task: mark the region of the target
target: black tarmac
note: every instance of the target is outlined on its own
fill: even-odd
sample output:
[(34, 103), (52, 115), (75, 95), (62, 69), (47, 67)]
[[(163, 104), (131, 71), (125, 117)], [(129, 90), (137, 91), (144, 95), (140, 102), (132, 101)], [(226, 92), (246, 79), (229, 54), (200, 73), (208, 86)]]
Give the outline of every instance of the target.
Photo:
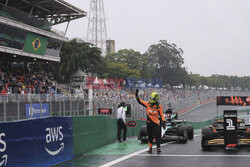
[(210, 151), (202, 151), (200, 144), (200, 136), (196, 136), (193, 140), (190, 141), (186, 144), (173, 143), (169, 143), (162, 147), (162, 152), (159, 154), (157, 154), (155, 148), (152, 155), (146, 152), (141, 153), (120, 162), (114, 165), (114, 167), (169, 167), (250, 167), (250, 148), (240, 148), (239, 152), (229, 151), (231, 152), (226, 151), (222, 148), (217, 148)]
[[(162, 146), (161, 151), (162, 151), (159, 155), (154, 148), (152, 154), (147, 153), (147, 151), (141, 152), (132, 156), (133, 157), (125, 158), (120, 161), (119, 159), (115, 162), (117, 163), (112, 165), (108, 164), (104, 164), (105, 167), (111, 166), (118, 167), (162, 167), (160, 166), (169, 167), (250, 167), (250, 147), (240, 148), (239, 151), (225, 151), (224, 148), (215, 148), (210, 151), (203, 151), (201, 147), (201, 138), (200, 134), (195, 136), (193, 140), (189, 140), (187, 144), (180, 144), (175, 142), (171, 142), (166, 144)], [(202, 105), (196, 109), (179, 117), (190, 121), (197, 122), (212, 119), (216, 116), (218, 110), (218, 116), (223, 115), (223, 110), (232, 109), (232, 106), (219, 106), (217, 109), (216, 103), (210, 103)], [(238, 115), (246, 114), (247, 113), (242, 113)]]
[[(219, 116), (223, 115), (223, 111), (225, 110), (232, 109), (237, 109), (240, 107), (224, 106), (219, 106), (217, 107), (215, 102), (213, 102), (211, 103), (203, 104), (199, 107), (190, 112), (184, 113), (184, 114), (179, 116), (179, 118), (184, 119), (187, 121), (195, 122), (199, 122), (208, 120), (213, 119), (217, 116), (217, 110), (218, 112), (218, 116)], [(248, 166), (250, 167), (250, 165)]]
[[(73, 161), (60, 165), (60, 167), (88, 167), (92, 166), (111, 167), (109, 166), (116, 167), (250, 167), (250, 147), (246, 148), (240, 148), (238, 152), (232, 151), (226, 151), (222, 148), (215, 148), (210, 151), (203, 151), (201, 147), (201, 137), (198, 133), (193, 140), (189, 140), (186, 144), (181, 144), (174, 142), (170, 142), (162, 145), (160, 155), (156, 151), (155, 147), (152, 154), (147, 153), (147, 149), (142, 150), (137, 152), (126, 154), (111, 154), (108, 152), (105, 154), (96, 155), (88, 153), (81, 157)], [(198, 108), (190, 112), (184, 114), (179, 117), (194, 122), (205, 121), (214, 118), (217, 114), (217, 108), (216, 103), (211, 103), (202, 105)], [(218, 116), (223, 115), (223, 110), (228, 109), (232, 109), (232, 106), (220, 106), (218, 109)], [(248, 121), (250, 116), (247, 112), (242, 112), (244, 113), (239, 113), (239, 116), (245, 117)], [(119, 150), (120, 148), (116, 148)]]

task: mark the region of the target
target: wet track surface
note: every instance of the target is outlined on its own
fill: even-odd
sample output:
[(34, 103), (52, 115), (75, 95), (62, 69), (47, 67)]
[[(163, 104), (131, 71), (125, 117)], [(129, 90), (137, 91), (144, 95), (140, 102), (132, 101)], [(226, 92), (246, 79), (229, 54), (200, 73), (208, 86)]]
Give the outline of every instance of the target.
[[(196, 135), (193, 140), (189, 140), (187, 144), (181, 144), (174, 142), (163, 144), (161, 148), (162, 152), (158, 155), (154, 147), (153, 154), (147, 153), (147, 144), (142, 144), (135, 138), (130, 138), (128, 143), (113, 143), (100, 148), (85, 154), (81, 157), (69, 162), (57, 167), (93, 167), (98, 166), (107, 167), (111, 166), (118, 167), (135, 167), (139, 166), (148, 167), (156, 167), (160, 166), (173, 167), (250, 167), (250, 147), (240, 148), (239, 152), (226, 151), (222, 148), (215, 148), (210, 151), (203, 151), (200, 143), (201, 141), (200, 130), (196, 130)], [(210, 103), (202, 105), (198, 108), (190, 112), (184, 114), (179, 117), (189, 121), (197, 122), (212, 119), (216, 116), (217, 108), (215, 103)], [(238, 117), (246, 118), (248, 123), (250, 115), (245, 112), (238, 114)], [(232, 107), (223, 106), (218, 108), (219, 114), (217, 115), (222, 115), (224, 109), (232, 109)]]
[[(201, 106), (197, 108), (192, 111), (179, 116), (182, 119), (186, 119), (186, 121), (190, 121), (194, 122), (205, 121), (211, 119), (213, 119), (216, 115), (217, 110), (216, 103), (209, 103), (207, 104), (201, 105)], [(222, 111), (219, 111), (219, 114), (222, 115)]]
[[(213, 118), (217, 116), (217, 107), (215, 102), (211, 103), (210, 103), (199, 105), (201, 106), (197, 108), (190, 112), (184, 113), (184, 114), (179, 116), (179, 118), (184, 119), (187, 121), (196, 122), (205, 121), (211, 119), (215, 119)], [(218, 116), (219, 116), (223, 115), (223, 111), (229, 109), (244, 109), (247, 107), (241, 107), (223, 106), (219, 106), (218, 109)], [(239, 115), (241, 114), (240, 112)]]
[(135, 166), (154, 167), (162, 166), (173, 167), (211, 167), (215, 166), (222, 167), (246, 167), (250, 166), (250, 148), (241, 148), (239, 152), (227, 152), (222, 148), (217, 148), (210, 151), (202, 151), (200, 144), (200, 136), (197, 136), (192, 140), (187, 143), (188, 144), (169, 143), (162, 147), (162, 152), (159, 154), (156, 153), (156, 150), (153, 150), (153, 154), (148, 154), (150, 153), (144, 152), (140, 153), (132, 157), (113, 165), (115, 167), (126, 167), (130, 166), (137, 167)]

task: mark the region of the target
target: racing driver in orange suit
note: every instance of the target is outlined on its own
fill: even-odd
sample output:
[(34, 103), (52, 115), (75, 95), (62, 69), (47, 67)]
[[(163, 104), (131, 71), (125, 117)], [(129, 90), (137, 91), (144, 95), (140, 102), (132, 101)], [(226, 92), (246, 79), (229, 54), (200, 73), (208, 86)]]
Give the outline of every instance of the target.
[(160, 104), (159, 103), (159, 94), (156, 92), (151, 93), (149, 102), (144, 101), (139, 98), (138, 94), (139, 90), (137, 88), (136, 91), (135, 95), (138, 102), (140, 104), (145, 107), (146, 107), (147, 117), (147, 124), (148, 140), (149, 148), (148, 152), (151, 153), (152, 153), (152, 147), (153, 139), (156, 138), (157, 150), (158, 154), (159, 153), (161, 152), (160, 148), (161, 138), (161, 124), (165, 130), (166, 126), (166, 122), (163, 115), (162, 109), (162, 105)]

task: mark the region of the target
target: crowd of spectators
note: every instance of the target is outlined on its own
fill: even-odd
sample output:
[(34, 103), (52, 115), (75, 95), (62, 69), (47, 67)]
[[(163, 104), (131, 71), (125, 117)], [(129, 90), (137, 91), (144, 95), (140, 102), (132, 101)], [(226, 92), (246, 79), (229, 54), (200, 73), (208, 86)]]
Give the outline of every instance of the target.
[(38, 71), (35, 66), (31, 64), (28, 68), (27, 65), (21, 64), (16, 64), (10, 63), (12, 64), (1, 64), (0, 69), (0, 87), (1, 93), (2, 95), (13, 94), (52, 94), (56, 93), (56, 82), (52, 80), (49, 79), (46, 75), (41, 72)]
[[(155, 91), (160, 94), (160, 102), (166, 110), (169, 106), (173, 107), (177, 111), (178, 111), (196, 104), (200, 104), (204, 102), (212, 101), (216, 101), (216, 96), (247, 96), (250, 92), (242, 91), (227, 91), (211, 89), (212, 90), (205, 90), (199, 89), (201, 90), (191, 89), (181, 89), (151, 88), (147, 88), (139, 90), (139, 95), (142, 100), (148, 101), (151, 93)], [(122, 89), (94, 89), (93, 99), (97, 107), (110, 108), (116, 107), (116, 105), (123, 101), (134, 106), (134, 107), (138, 105), (134, 94), (136, 89), (128, 89), (125, 87)]]
[[(195, 95), (200, 96), (207, 92), (205, 91), (189, 90), (177, 89), (173, 90), (163, 89), (154, 89), (150, 88), (152, 89), (142, 89), (144, 90), (140, 91), (140, 95), (141, 99), (146, 100), (148, 100), (151, 93), (155, 91), (159, 93), (162, 101), (166, 101), (170, 99), (175, 100), (179, 99), (180, 98), (187, 98)], [(123, 101), (122, 100), (126, 101), (127, 100), (134, 99), (134, 92), (135, 90), (128, 89), (124, 88), (126, 89), (98, 89), (94, 90), (94, 99), (99, 100), (107, 100), (107, 99), (115, 101), (119, 100)]]

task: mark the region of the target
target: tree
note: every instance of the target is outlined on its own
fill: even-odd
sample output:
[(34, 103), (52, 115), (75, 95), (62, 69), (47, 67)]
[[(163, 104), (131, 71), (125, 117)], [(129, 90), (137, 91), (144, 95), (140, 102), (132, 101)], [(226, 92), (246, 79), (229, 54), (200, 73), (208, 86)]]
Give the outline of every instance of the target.
[(126, 63), (118, 62), (108, 62), (107, 64), (105, 74), (104, 72), (103, 77), (107, 78), (120, 79), (126, 79), (127, 77), (131, 78), (134, 77), (139, 78), (140, 74), (140, 71), (136, 69), (133, 69), (129, 68), (129, 67)]
[(72, 40), (63, 44), (60, 57), (61, 57), (60, 63), (55, 62), (45, 63), (38, 63), (36, 64), (38, 68), (43, 69), (44, 69), (46, 73), (52, 75), (54, 79), (55, 79), (59, 82), (69, 82), (71, 75), (75, 73), (78, 69), (81, 69), (82, 71), (95, 73), (99, 74), (103, 72), (105, 67), (103, 58), (101, 56), (101, 52), (100, 48), (98, 48), (89, 43), (87, 43), (79, 39), (74, 39)]
[(135, 75), (139, 77), (143, 78), (147, 78), (149, 77), (149, 73), (148, 68), (147, 61), (146, 57), (139, 52), (137, 51), (131, 50), (133, 49), (127, 50), (129, 49), (122, 49), (124, 50), (119, 50), (118, 52), (111, 54), (107, 55), (105, 58), (106, 64), (113, 62), (120, 63), (125, 63), (129, 69), (130, 68), (133, 71), (139, 72), (139, 76), (136, 73)]
[(201, 81), (200, 76), (199, 74), (191, 74), (188, 76), (189, 80), (189, 85), (191, 86), (195, 86), (196, 88), (196, 89), (201, 85)]
[(184, 60), (182, 57), (183, 51), (174, 44), (169, 44), (166, 40), (162, 40), (157, 44), (151, 45), (145, 54), (148, 60), (148, 63), (152, 79), (153, 78), (159, 78), (163, 79), (164, 82), (169, 84), (172, 86), (183, 84), (185, 79), (187, 75), (186, 69), (182, 67)]
[(74, 73), (79, 69), (83, 71), (90, 72), (100, 72), (102, 67), (103, 61), (101, 57), (101, 50), (98, 48), (89, 43), (85, 43), (84, 41), (74, 39), (69, 42), (64, 44), (61, 51), (61, 60), (59, 68), (59, 74), (63, 76), (64, 76), (65, 81), (68, 82), (70, 78), (70, 76)]

